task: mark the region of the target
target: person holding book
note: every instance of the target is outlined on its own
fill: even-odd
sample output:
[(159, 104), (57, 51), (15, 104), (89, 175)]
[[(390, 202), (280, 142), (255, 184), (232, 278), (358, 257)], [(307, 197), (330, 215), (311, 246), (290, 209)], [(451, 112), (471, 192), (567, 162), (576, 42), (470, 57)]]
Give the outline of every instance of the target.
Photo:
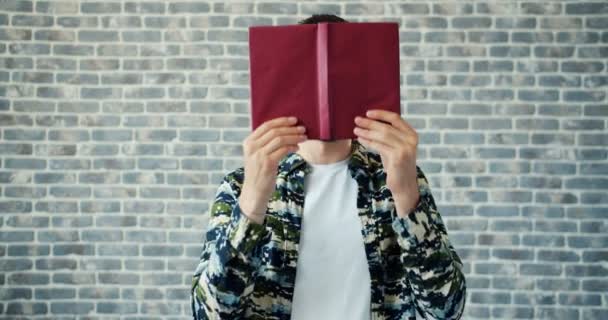
[[(416, 163), (417, 133), (398, 113), (370, 105), (365, 115), (352, 118), (355, 138), (325, 140), (308, 138), (306, 126), (299, 125), (296, 117), (277, 117), (264, 121), (243, 141), (244, 165), (226, 174), (220, 183), (210, 210), (210, 219), (201, 256), (192, 279), (191, 302), (193, 319), (416, 319), (416, 313), (426, 319), (459, 319), (465, 310), (466, 282), (463, 272), (463, 263), (449, 240), (445, 225), (438, 211), (425, 174)], [(299, 23), (304, 24), (348, 22), (337, 16), (324, 14), (311, 16)]]

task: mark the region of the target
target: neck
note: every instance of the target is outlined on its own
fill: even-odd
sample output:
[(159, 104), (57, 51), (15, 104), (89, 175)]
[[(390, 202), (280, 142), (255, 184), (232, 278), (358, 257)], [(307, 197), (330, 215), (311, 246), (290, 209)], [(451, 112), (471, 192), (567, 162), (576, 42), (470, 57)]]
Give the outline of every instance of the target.
[(307, 140), (298, 144), (299, 149), (296, 153), (300, 155), (307, 162), (313, 164), (328, 164), (340, 161), (350, 157), (351, 147), (351, 139), (343, 139), (330, 141), (326, 141), (311, 139), (312, 140)]

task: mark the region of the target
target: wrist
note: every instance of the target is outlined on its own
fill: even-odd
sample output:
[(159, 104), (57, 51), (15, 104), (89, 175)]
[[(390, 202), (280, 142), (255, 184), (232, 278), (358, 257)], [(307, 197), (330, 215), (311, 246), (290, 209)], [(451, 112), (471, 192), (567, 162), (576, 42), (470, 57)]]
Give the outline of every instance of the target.
[(238, 201), (242, 213), (246, 215), (249, 219), (258, 224), (263, 224), (265, 216), (265, 209), (259, 209), (263, 207), (259, 205), (256, 202), (248, 200), (246, 197), (240, 197)]
[(416, 208), (420, 202), (420, 196), (417, 191), (415, 196), (407, 197), (394, 197), (394, 202), (397, 213), (400, 217), (407, 217), (412, 211), (416, 209)]

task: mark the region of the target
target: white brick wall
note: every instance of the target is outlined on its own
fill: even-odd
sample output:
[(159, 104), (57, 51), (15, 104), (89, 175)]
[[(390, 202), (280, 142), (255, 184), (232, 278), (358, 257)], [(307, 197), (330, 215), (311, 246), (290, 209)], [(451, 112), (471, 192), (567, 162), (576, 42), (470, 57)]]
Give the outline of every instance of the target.
[(335, 13), (350, 21), (396, 21), (400, 23), (403, 116), (420, 134), (419, 164), (424, 169), (453, 243), (466, 265), (467, 285), (466, 319), (530, 318), (541, 319), (608, 319), (608, 102), (608, 1), (273, 1), (38, 1), (2, 0), (0, 8), (0, 318), (71, 318), (75, 315), (95, 319), (124, 315), (134, 318), (189, 319), (189, 285), (202, 245), (208, 207), (222, 175), (242, 164), (241, 142), (250, 131), (247, 26), (258, 24), (292, 24), (316, 12)]

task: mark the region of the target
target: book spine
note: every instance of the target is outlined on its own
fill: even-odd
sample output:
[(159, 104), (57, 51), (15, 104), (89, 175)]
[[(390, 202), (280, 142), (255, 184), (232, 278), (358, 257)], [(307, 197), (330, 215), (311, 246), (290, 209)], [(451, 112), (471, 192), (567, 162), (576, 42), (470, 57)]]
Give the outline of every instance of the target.
[(320, 133), (320, 140), (327, 140), (331, 139), (330, 123), (329, 97), (328, 86), (328, 55), (327, 51), (328, 43), (328, 23), (318, 23), (317, 26), (316, 50), (317, 64), (317, 75), (318, 97), (318, 113)]

